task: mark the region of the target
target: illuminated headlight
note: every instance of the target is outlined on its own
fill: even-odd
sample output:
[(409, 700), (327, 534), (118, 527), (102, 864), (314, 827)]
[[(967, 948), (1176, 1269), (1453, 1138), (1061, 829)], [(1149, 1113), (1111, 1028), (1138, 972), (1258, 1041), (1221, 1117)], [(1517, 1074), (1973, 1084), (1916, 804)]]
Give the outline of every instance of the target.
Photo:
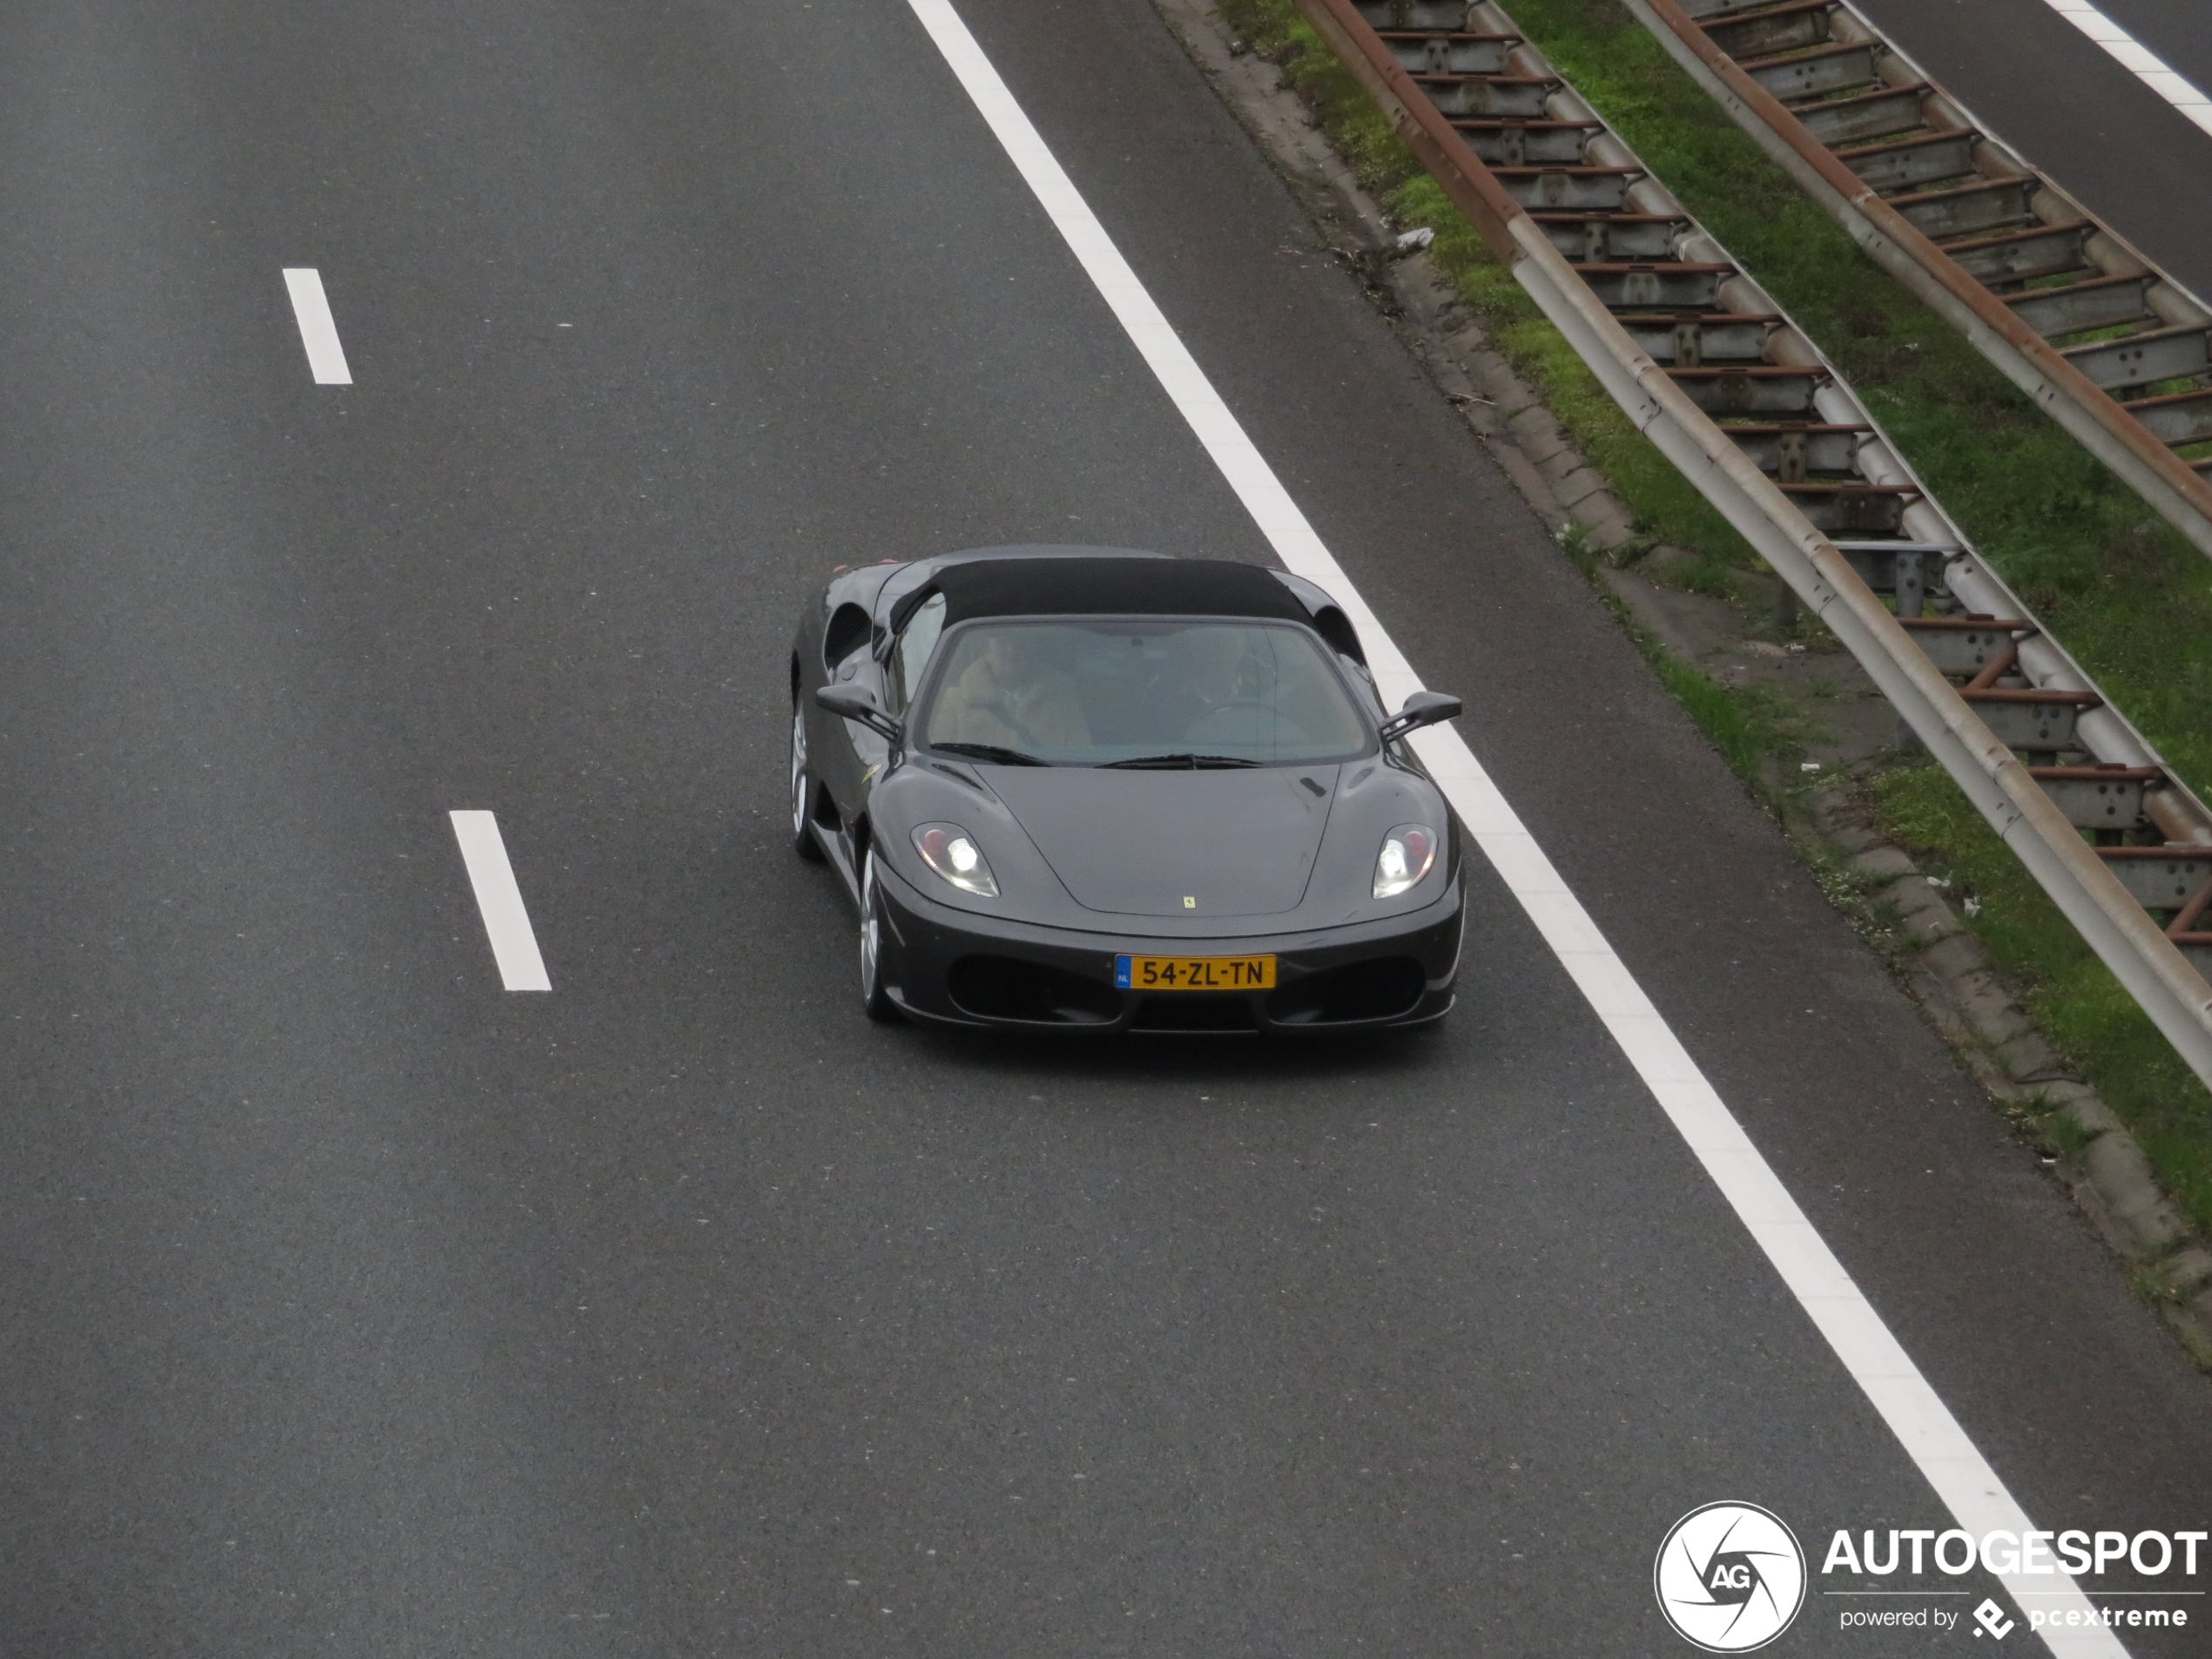
[(949, 823), (932, 823), (915, 828), (912, 840), (919, 853), (934, 872), (955, 887), (978, 896), (998, 897), (998, 886), (979, 847), (967, 831)]
[(1434, 861), (1436, 835), (1426, 826), (1410, 825), (1393, 828), (1384, 841), (1376, 867), (1372, 892), (1375, 898), (1393, 898), (1412, 888), (1422, 880)]

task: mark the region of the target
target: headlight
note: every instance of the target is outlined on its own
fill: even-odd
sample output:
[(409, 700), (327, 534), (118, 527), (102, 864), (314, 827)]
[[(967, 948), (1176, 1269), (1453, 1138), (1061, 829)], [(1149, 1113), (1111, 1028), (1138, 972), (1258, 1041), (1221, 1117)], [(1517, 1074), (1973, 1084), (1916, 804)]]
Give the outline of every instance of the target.
[(998, 897), (999, 888), (980, 849), (967, 831), (951, 823), (931, 823), (916, 827), (912, 837), (914, 846), (932, 870), (958, 889), (983, 897)]
[(1429, 870), (1434, 860), (1437, 837), (1427, 826), (1408, 825), (1392, 829), (1384, 841), (1376, 867), (1372, 892), (1376, 898), (1389, 898), (1402, 894), (1419, 883)]

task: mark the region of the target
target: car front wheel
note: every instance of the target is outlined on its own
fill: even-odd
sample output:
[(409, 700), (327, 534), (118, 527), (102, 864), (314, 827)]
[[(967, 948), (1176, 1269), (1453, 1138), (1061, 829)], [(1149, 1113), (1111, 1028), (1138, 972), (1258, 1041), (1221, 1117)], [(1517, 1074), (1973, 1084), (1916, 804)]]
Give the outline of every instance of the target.
[(891, 1022), (898, 1017), (898, 1008), (884, 986), (882, 959), (883, 929), (880, 897), (876, 882), (876, 863), (872, 848), (863, 857), (860, 911), (860, 957), (861, 991), (864, 1010), (872, 1020)]
[(819, 863), (825, 856), (812, 827), (818, 809), (819, 785), (810, 770), (804, 707), (794, 699), (790, 743), (791, 813), (792, 846), (800, 857)]

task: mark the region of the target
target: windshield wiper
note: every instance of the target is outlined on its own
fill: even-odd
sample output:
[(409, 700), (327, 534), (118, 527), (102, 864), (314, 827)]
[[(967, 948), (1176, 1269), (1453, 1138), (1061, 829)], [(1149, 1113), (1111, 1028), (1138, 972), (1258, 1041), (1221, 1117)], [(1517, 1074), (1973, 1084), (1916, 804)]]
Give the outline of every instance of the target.
[(1051, 763), (1012, 748), (995, 745), (961, 741), (932, 742), (929, 746), (932, 751), (1003, 765), (1045, 766)]
[(1217, 769), (1256, 767), (1263, 763), (1244, 758), (1190, 753), (1170, 753), (1100, 763), (1100, 769)]

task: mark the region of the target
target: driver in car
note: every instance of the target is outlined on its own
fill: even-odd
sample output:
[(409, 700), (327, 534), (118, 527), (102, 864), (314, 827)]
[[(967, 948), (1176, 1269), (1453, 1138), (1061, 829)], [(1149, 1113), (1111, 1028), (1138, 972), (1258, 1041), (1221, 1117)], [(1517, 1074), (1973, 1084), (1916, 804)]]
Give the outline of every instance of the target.
[(1042, 665), (1033, 647), (1014, 629), (992, 634), (976, 658), (942, 692), (931, 723), (931, 740), (975, 743), (1022, 750), (1087, 748), (1092, 739), (1075, 681), (1069, 676)]

